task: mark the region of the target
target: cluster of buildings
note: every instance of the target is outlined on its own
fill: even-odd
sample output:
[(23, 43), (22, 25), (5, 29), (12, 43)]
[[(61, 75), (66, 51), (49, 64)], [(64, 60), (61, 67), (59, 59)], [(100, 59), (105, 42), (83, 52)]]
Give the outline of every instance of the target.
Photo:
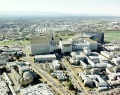
[[(69, 62), (74, 65), (78, 65), (82, 66), (83, 70), (83, 72), (81, 73), (79, 73), (79, 75), (84, 83), (85, 86), (93, 87), (97, 87), (99, 91), (101, 91), (111, 89), (112, 85), (113, 86), (119, 85), (119, 76), (120, 78), (119, 70), (119, 66), (120, 62), (119, 57), (120, 59), (120, 53), (118, 53), (119, 49), (119, 44), (112, 43), (110, 44), (104, 44), (103, 46), (104, 50), (100, 50), (100, 52), (96, 52), (98, 49), (99, 44), (104, 42), (104, 34), (102, 33), (96, 33), (92, 35), (92, 32), (88, 33), (83, 33), (83, 36), (79, 38), (73, 39), (71, 39), (64, 41), (60, 38), (56, 38), (52, 37), (47, 38), (48, 37), (43, 37), (44, 38), (44, 42), (46, 42), (48, 42), (43, 44), (40, 42), (42, 37), (39, 37), (37, 38), (40, 40), (35, 40), (36, 43), (33, 41), (35, 37), (31, 38), (31, 55), (35, 55), (35, 58), (34, 58), (36, 62), (41, 62), (48, 61), (52, 62), (52, 63), (54, 70), (52, 74), (52, 76), (56, 76), (58, 80), (63, 80), (67, 79), (63, 71), (60, 70), (60, 66), (61, 66), (58, 60), (56, 60), (56, 53), (67, 54), (65, 53), (70, 53), (71, 55), (70, 59), (69, 57)], [(112, 48), (115, 47), (114, 49), (110, 50), (110, 48)], [(116, 44), (118, 48), (116, 50)], [(113, 51), (118, 51), (116, 52)], [(38, 48), (38, 52), (37, 50)], [(46, 41), (45, 40), (46, 38)]]
[(15, 60), (15, 58), (14, 57), (18, 55), (18, 56), (22, 57), (23, 53), (23, 51), (22, 50), (18, 48), (8, 47), (0, 47), (0, 66), (5, 66), (7, 62), (11, 62)]
[[(90, 34), (88, 34), (87, 33), (85, 34), (83, 32), (83, 36), (79, 38), (67, 40), (62, 40), (62, 39), (58, 37), (42, 36), (35, 36), (31, 37), (31, 41), (30, 48), (31, 55), (49, 54), (55, 52), (61, 52), (63, 54), (73, 52), (71, 51), (83, 50), (84, 47), (88, 47), (92, 50), (98, 50), (99, 43), (97, 42), (103, 43), (104, 41), (104, 33), (97, 33), (95, 32), (97, 34), (93, 35), (92, 36), (91, 34), (95, 33), (90, 32)], [(87, 35), (91, 35), (90, 36), (85, 36)]]
[[(31, 66), (29, 62), (24, 62), (20, 61), (22, 62), (7, 62), (6, 65), (6, 69), (7, 71), (3, 73), (1, 73), (0, 78), (0, 95), (19, 95), (17, 94), (24, 95), (34, 95), (32, 94), (39, 95), (54, 95), (53, 91), (52, 90), (47, 84), (43, 83), (35, 84), (33, 85), (32, 83), (37, 76), (36, 73), (34, 73), (30, 67)], [(1, 71), (1, 67), (0, 69)]]
[(100, 52), (100, 53), (93, 51), (92, 51), (87, 47), (86, 49), (86, 47), (82, 50), (84, 51), (71, 52), (71, 58), (70, 56), (69, 62), (74, 65), (78, 65), (82, 66), (83, 70), (82, 74), (80, 71), (79, 75), (83, 82), (85, 86), (92, 87), (90, 88), (97, 87), (98, 89), (98, 91), (102, 91), (106, 90), (111, 89), (111, 87), (115, 86), (119, 86), (120, 84), (120, 79), (119, 81), (120, 75), (120, 66), (119, 62), (120, 64), (119, 57), (120, 59), (120, 54), (119, 52), (117, 53), (106, 51), (105, 50)]

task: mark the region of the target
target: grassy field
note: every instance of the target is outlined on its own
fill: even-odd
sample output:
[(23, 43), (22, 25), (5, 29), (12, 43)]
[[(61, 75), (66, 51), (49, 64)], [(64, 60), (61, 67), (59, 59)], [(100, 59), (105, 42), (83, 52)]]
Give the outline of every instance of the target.
[[(105, 34), (105, 42), (110, 42), (114, 40), (120, 40), (120, 31), (106, 31), (104, 32)], [(30, 43), (30, 41), (26, 40), (21, 40), (23, 41), (18, 42), (20, 41), (7, 41), (3, 42), (5, 41), (0, 41), (0, 45), (7, 45), (16, 44), (29, 45)], [(66, 39), (72, 38), (76, 35), (63, 35), (65, 36), (60, 36), (63, 40)]]
[(105, 34), (105, 40), (106, 42), (110, 42), (114, 40), (120, 40), (120, 31), (106, 31)]
[(0, 41), (0, 45), (5, 45), (18, 44), (22, 44), (23, 45), (30, 44), (30, 41), (26, 40), (21, 40), (23, 41), (18, 42), (20, 41)]
[(74, 37), (76, 35), (67, 35), (63, 36), (59, 36), (63, 39), (68, 39)]

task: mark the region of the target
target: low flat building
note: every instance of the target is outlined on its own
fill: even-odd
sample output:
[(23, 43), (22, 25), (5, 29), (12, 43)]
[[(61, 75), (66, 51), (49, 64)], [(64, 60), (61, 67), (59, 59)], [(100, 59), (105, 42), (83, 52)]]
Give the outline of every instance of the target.
[(49, 54), (47, 55), (35, 55), (34, 61), (37, 62), (45, 61), (49, 61), (56, 60), (56, 55), (54, 54)]
[(107, 43), (109, 44), (105, 44), (103, 45), (106, 50), (111, 51), (120, 51), (120, 43), (114, 44), (116, 43)]
[(101, 88), (102, 90), (106, 90), (106, 87), (108, 90), (108, 84), (98, 75), (87, 75), (83, 73), (80, 73), (79, 75), (82, 79), (82, 80), (84, 83), (85, 86), (87, 84), (88, 86), (88, 84), (93, 86), (94, 85), (90, 83), (93, 82), (94, 82), (95, 85), (98, 89), (98, 86), (100, 91), (100, 87), (105, 87), (105, 89)]
[(117, 67), (112, 68), (114, 67), (110, 68), (106, 68), (106, 72), (108, 73), (109, 81), (110, 84), (113, 85), (120, 85), (120, 66), (115, 66)]
[(111, 60), (111, 59), (115, 57), (114, 54), (111, 53), (107, 51), (101, 51), (101, 54)]
[(20, 92), (21, 95), (54, 95), (51, 90), (49, 86), (47, 84), (41, 83), (33, 86), (30, 86), (26, 88), (21, 89)]

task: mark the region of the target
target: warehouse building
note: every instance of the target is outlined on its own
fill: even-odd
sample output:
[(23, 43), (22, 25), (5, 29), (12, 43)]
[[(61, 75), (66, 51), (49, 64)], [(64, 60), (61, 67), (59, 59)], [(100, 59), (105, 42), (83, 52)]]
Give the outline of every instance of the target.
[(46, 55), (35, 55), (34, 61), (37, 62), (49, 61), (56, 60), (56, 55), (54, 54), (50, 54)]

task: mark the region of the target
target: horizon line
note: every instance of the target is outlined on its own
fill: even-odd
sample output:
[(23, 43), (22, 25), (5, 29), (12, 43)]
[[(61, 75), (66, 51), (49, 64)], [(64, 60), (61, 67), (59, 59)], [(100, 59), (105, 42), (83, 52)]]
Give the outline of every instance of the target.
[[(2, 16), (16, 16), (14, 15), (19, 16), (23, 16), (21, 15), (25, 16), (29, 16), (27, 15), (32, 16), (109, 16), (116, 17), (120, 17), (120, 15), (104, 14), (94, 13), (73, 13), (59, 12), (51, 12), (47, 11), (49, 12), (45, 11), (0, 11), (0, 16), (1, 14), (0, 18)], [(34, 13), (36, 14), (33, 14)]]

